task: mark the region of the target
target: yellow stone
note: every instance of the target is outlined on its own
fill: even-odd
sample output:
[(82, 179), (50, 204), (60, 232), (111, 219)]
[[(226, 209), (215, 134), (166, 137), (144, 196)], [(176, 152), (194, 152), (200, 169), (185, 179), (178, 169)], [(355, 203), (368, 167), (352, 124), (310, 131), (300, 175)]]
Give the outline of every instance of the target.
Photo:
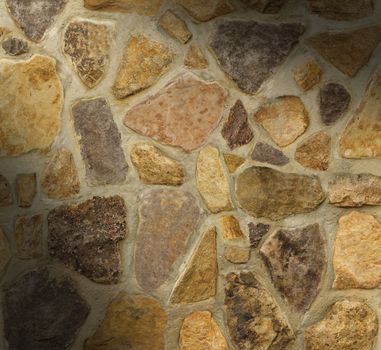
[(168, 10), (159, 18), (159, 26), (165, 30), (168, 34), (184, 44), (188, 42), (192, 38), (192, 34), (189, 30), (185, 22), (174, 13), (170, 10)]
[(293, 75), (296, 82), (303, 91), (307, 91), (311, 89), (320, 82), (323, 73), (321, 68), (317, 61), (312, 59), (305, 62), (294, 70)]
[(250, 248), (246, 247), (234, 246), (226, 246), (224, 250), (224, 255), (225, 259), (232, 263), (237, 264), (242, 264), (247, 263), (250, 258)]
[(160, 8), (164, 0), (102, 0), (84, 0), (84, 6), (89, 9), (94, 10), (120, 11), (130, 12), (140, 14), (138, 15), (152, 16), (156, 15)]
[(234, 216), (223, 216), (221, 220), (223, 235), (224, 239), (231, 240), (240, 239), (244, 237), (240, 227), (239, 222)]
[(189, 45), (184, 61), (185, 66), (191, 69), (204, 69), (208, 67), (208, 62), (203, 53), (199, 45), (193, 42)]
[(231, 154), (224, 154), (224, 159), (228, 169), (230, 173), (234, 173), (244, 162), (245, 160), (244, 158), (237, 155)]

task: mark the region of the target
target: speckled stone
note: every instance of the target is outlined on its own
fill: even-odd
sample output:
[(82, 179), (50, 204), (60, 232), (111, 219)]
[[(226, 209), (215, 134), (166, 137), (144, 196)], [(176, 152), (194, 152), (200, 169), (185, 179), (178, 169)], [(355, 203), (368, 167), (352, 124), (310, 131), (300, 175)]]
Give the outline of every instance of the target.
[(270, 225), (262, 223), (255, 224), (251, 222), (251, 223), (248, 224), (249, 232), (250, 246), (253, 248), (257, 248), (259, 245), (262, 239), (268, 232), (270, 228)]
[(17, 203), (19, 207), (24, 207), (24, 208), (32, 206), (32, 204), (37, 192), (36, 176), (35, 172), (30, 174), (18, 174), (16, 177), (16, 191)]
[(208, 21), (216, 17), (225, 15), (233, 11), (234, 7), (226, 0), (210, 0), (206, 1), (200, 0), (176, 0), (177, 3), (183, 6), (188, 13), (196, 20), (202, 22)]
[(224, 250), (224, 258), (228, 261), (235, 264), (244, 264), (248, 262), (250, 258), (250, 248), (246, 247), (234, 246), (226, 246)]
[(0, 227), (0, 275), (4, 272), (11, 258), (11, 254), (10, 250), (9, 243), (2, 229)]
[(241, 0), (242, 2), (251, 8), (256, 10), (262, 13), (271, 14), (278, 13), (282, 7), (285, 1), (286, 0)]
[(320, 82), (323, 72), (320, 66), (316, 60), (311, 59), (305, 62), (294, 70), (293, 75), (294, 79), (298, 85), (303, 91), (307, 91), (312, 89), (316, 85)]
[(9, 206), (13, 204), (13, 198), (12, 194), (11, 187), (7, 179), (7, 178), (0, 174), (0, 207), (2, 207)]
[(320, 99), (320, 110), (321, 118), (324, 124), (329, 125), (335, 123), (348, 109), (349, 105), (351, 101), (351, 96), (344, 86), (340, 84), (336, 83), (328, 83), (323, 86), (320, 90), (319, 101)]
[(245, 158), (242, 157), (234, 154), (230, 154), (224, 153), (226, 154), (223, 154), (224, 159), (229, 172), (229, 173), (233, 173), (245, 162)]
[(348, 0), (344, 1), (340, 0), (309, 0), (309, 4), (312, 12), (317, 14), (327, 19), (343, 21), (355, 20), (372, 15), (373, 11), (373, 0)]
[(2, 47), (7, 54), (12, 56), (16, 56), (21, 55), (28, 52), (29, 50), (29, 46), (27, 42), (21, 39), (13, 37), (5, 39), (2, 43)]
[(289, 159), (283, 152), (278, 149), (275, 148), (268, 144), (262, 142), (258, 142), (255, 147), (252, 153), (251, 158), (256, 161), (273, 165), (279, 166), (283, 166), (289, 163)]
[(84, 0), (84, 6), (89, 9), (93, 10), (112, 11), (117, 11), (133, 13), (144, 16), (153, 16), (157, 14), (164, 0), (108, 0)]
[(229, 240), (241, 239), (245, 236), (244, 235), (240, 227), (239, 221), (233, 216), (223, 216), (221, 219), (221, 226), (223, 234), (224, 239)]
[(208, 61), (199, 45), (193, 42), (189, 45), (189, 46), (184, 59), (184, 63), (187, 68), (192, 69), (198, 70), (207, 68), (208, 66)]
[(15, 225), (15, 238), (16, 242), (17, 256), (22, 259), (31, 259), (41, 257), (43, 253), (42, 239), (43, 239), (43, 215), (35, 215), (29, 217), (25, 216), (17, 218)]
[(179, 17), (175, 13), (168, 9), (160, 18), (158, 23), (160, 27), (166, 31), (169, 35), (176, 39), (183, 44), (187, 43), (191, 38), (192, 34), (189, 30), (187, 24)]

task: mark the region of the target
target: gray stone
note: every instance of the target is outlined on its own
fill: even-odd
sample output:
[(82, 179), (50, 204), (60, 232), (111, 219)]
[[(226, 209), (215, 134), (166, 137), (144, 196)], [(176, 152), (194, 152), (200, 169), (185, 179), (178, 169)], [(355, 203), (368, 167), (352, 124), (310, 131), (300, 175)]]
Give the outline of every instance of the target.
[(327, 125), (334, 123), (346, 112), (348, 108), (351, 101), (351, 96), (347, 90), (341, 84), (335, 83), (329, 83), (320, 88), (320, 112), (323, 123)]
[(9, 206), (13, 204), (13, 199), (11, 189), (11, 187), (8, 181), (4, 176), (0, 174), (0, 207), (2, 207)]
[(240, 0), (244, 3), (250, 7), (258, 11), (263, 13), (270, 14), (278, 13), (282, 7), (285, 1), (286, 0)]
[(21, 39), (16, 38), (12, 37), (7, 39), (2, 42), (2, 47), (7, 54), (13, 56), (15, 56), (23, 54), (28, 52), (29, 51), (29, 47), (27, 42)]
[(310, 7), (312, 12), (317, 14), (325, 18), (333, 20), (343, 20), (345, 21), (354, 20), (369, 16), (373, 13), (373, 0), (309, 0)]
[(258, 142), (255, 147), (253, 152), (251, 156), (253, 160), (261, 162), (279, 166), (283, 166), (289, 163), (289, 157), (285, 156), (283, 152), (275, 148), (268, 144), (260, 142)]
[(256, 224), (252, 223), (248, 223), (249, 233), (250, 245), (253, 249), (258, 247), (260, 242), (265, 235), (266, 235), (270, 228), (270, 225), (261, 223)]

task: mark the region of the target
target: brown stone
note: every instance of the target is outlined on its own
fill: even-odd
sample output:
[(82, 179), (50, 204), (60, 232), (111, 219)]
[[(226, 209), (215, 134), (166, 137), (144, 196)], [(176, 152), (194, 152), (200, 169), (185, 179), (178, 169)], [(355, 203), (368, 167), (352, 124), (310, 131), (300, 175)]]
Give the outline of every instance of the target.
[(265, 235), (266, 235), (270, 228), (270, 225), (261, 223), (255, 224), (251, 222), (251, 223), (248, 224), (249, 232), (250, 245), (252, 248), (256, 248), (259, 246), (260, 242)]
[(233, 173), (245, 162), (245, 158), (239, 156), (234, 154), (225, 154), (227, 153), (223, 154), (224, 159), (229, 172), (229, 173)]
[(197, 205), (195, 198), (189, 193), (178, 190), (165, 188), (167, 189), (153, 189), (146, 192), (142, 196), (139, 208), (139, 222), (135, 252), (135, 269), (137, 281), (144, 290), (149, 291), (160, 287), (168, 278), (172, 270), (173, 265), (177, 259), (185, 254), (185, 248), (188, 240), (197, 227), (200, 215), (200, 210)]
[(323, 86), (320, 90), (319, 98), (320, 102), (320, 112), (323, 123), (327, 125), (334, 123), (348, 110), (349, 105), (351, 101), (351, 96), (344, 86), (340, 84), (336, 83), (328, 83)]
[(187, 52), (185, 56), (184, 61), (185, 66), (191, 69), (204, 69), (208, 67), (208, 61), (206, 58), (199, 45), (193, 42), (189, 45)]
[(214, 227), (206, 232), (195, 250), (186, 268), (179, 278), (171, 295), (170, 302), (174, 304), (194, 303), (214, 297), (216, 293), (218, 268), (217, 263), (216, 231)]
[(169, 35), (176, 39), (183, 44), (187, 43), (191, 38), (192, 34), (189, 30), (187, 24), (183, 20), (170, 10), (167, 10), (160, 18), (158, 23), (160, 27), (166, 31)]
[(268, 144), (262, 142), (258, 142), (255, 146), (254, 150), (251, 156), (252, 159), (256, 161), (270, 164), (278, 166), (283, 166), (289, 163), (289, 159), (283, 152), (278, 149), (275, 148)]
[(296, 82), (303, 91), (307, 91), (311, 89), (320, 82), (323, 73), (320, 66), (316, 60), (308, 60), (300, 66), (294, 70), (293, 75)]
[(162, 143), (180, 147), (187, 151), (191, 151), (202, 145), (207, 139), (209, 135), (217, 126), (222, 116), (226, 94), (226, 91), (216, 82), (209, 83), (201, 80), (191, 73), (186, 73), (176, 78), (164, 87), (160, 92), (132, 108), (128, 111), (123, 123), (128, 127), (139, 133), (152, 138)]
[(8, 241), (2, 229), (0, 227), (0, 275), (4, 272), (11, 258), (10, 250)]
[(118, 11), (134, 13), (144, 16), (153, 16), (157, 14), (164, 0), (138, 0), (140, 1), (132, 0), (84, 0), (84, 6), (89, 9), (93, 10), (114, 11)]
[(17, 203), (19, 207), (28, 207), (32, 206), (33, 201), (36, 195), (37, 189), (36, 178), (36, 174), (34, 173), (32, 174), (18, 174), (16, 177), (16, 191)]
[(176, 2), (184, 7), (190, 15), (198, 21), (203, 22), (208, 21), (216, 17), (225, 15), (233, 11), (234, 7), (226, 0), (210, 0), (206, 1), (200, 0), (176, 0)]
[(2, 207), (9, 206), (13, 204), (13, 198), (12, 194), (11, 187), (8, 181), (4, 176), (0, 174), (0, 207)]
[(16, 38), (14, 37), (13, 37), (5, 39), (2, 43), (2, 47), (7, 54), (12, 56), (16, 56), (21, 55), (28, 52), (29, 50), (29, 46), (27, 42), (21, 39)]
[(224, 250), (224, 255), (225, 259), (232, 263), (237, 264), (243, 264), (248, 262), (250, 258), (250, 248), (237, 246), (226, 246)]
[(271, 14), (278, 13), (283, 5), (285, 1), (286, 0), (240, 0), (244, 3), (250, 7), (262, 13), (267, 13)]
[(341, 0), (309, 0), (310, 7), (312, 12), (317, 14), (325, 18), (333, 20), (343, 20), (345, 21), (354, 20), (369, 16), (373, 13), (373, 0), (346, 0), (345, 2)]
[(20, 217), (16, 220), (15, 227), (15, 236), (17, 252), (17, 256), (22, 259), (31, 259), (41, 257), (43, 252), (42, 249), (43, 221), (43, 215), (35, 215), (30, 217)]
[(244, 237), (243, 231), (242, 233), (239, 222), (234, 216), (223, 216), (221, 219), (221, 225), (224, 239), (229, 240), (231, 240), (240, 239)]

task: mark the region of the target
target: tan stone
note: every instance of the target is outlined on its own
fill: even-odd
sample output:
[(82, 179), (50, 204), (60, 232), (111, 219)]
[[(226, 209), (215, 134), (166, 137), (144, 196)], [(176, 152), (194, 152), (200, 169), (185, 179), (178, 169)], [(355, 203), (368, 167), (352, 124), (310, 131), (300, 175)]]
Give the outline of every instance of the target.
[(1, 228), (0, 229), (0, 274), (4, 271), (7, 266), (9, 261), (11, 258), (11, 256), (9, 248), (9, 244), (5, 235)]
[(214, 320), (211, 313), (208, 311), (196, 311), (186, 317), (183, 322), (180, 332), (179, 346), (179, 350), (229, 350), (224, 336), (218, 325)]
[(197, 161), (196, 177), (197, 187), (208, 208), (212, 213), (216, 213), (233, 209), (228, 180), (223, 168), (220, 158), (219, 150), (211, 145), (208, 145), (200, 151)]
[(17, 252), (17, 256), (22, 259), (30, 259), (37, 258), (42, 256), (42, 246), (43, 224), (43, 215), (35, 215), (30, 217), (20, 217), (16, 220), (15, 227), (15, 235)]
[(48, 150), (60, 127), (60, 116), (63, 100), (62, 86), (56, 71), (55, 59), (45, 56), (36, 55), (26, 61), (18, 61), (0, 60), (0, 92), (2, 104), (0, 111), (0, 156), (16, 156), (34, 150)]
[(250, 248), (246, 247), (234, 246), (226, 246), (224, 250), (224, 255), (225, 259), (232, 263), (238, 264), (242, 264), (247, 263), (250, 258)]
[(300, 98), (296, 96), (282, 96), (261, 107), (254, 115), (255, 120), (262, 125), (262, 127), (266, 130), (277, 145), (283, 147), (287, 146), (294, 142), (297, 138), (305, 132), (309, 124), (309, 117), (304, 105)]
[(125, 49), (122, 60), (119, 67), (116, 79), (112, 88), (114, 94), (116, 98), (121, 99), (145, 89), (156, 83), (159, 79), (168, 69), (174, 58), (174, 52), (165, 45), (142, 35), (131, 37)]
[(208, 61), (202, 51), (199, 45), (193, 42), (189, 45), (187, 52), (185, 56), (184, 61), (185, 66), (191, 69), (204, 69), (208, 67)]
[(316, 60), (308, 60), (296, 69), (294, 70), (293, 75), (296, 82), (303, 91), (307, 91), (311, 89), (320, 82), (323, 73), (320, 66)]
[(242, 157), (232, 154), (224, 154), (224, 159), (228, 169), (230, 173), (234, 173), (244, 162), (246, 160)]
[(229, 13), (233, 11), (234, 7), (226, 0), (176, 0), (176, 2), (184, 7), (192, 17), (201, 22), (208, 21), (216, 17), (224, 15)]
[(16, 178), (16, 184), (17, 202), (19, 207), (29, 207), (32, 205), (34, 198), (36, 194), (36, 174), (18, 174)]
[(170, 10), (168, 10), (159, 18), (159, 26), (167, 32), (171, 36), (178, 40), (179, 42), (184, 44), (188, 42), (191, 38), (192, 34), (189, 30), (187, 25), (183, 20)]
[(240, 239), (244, 237), (244, 235), (241, 230), (239, 222), (234, 216), (223, 216), (221, 220), (221, 222), (223, 234), (224, 239), (231, 240)]
[(216, 231), (214, 227), (205, 233), (195, 251), (182, 275), (180, 277), (173, 290), (170, 300), (172, 304), (187, 303), (191, 303), (201, 301), (215, 296), (217, 283), (217, 258), (216, 235)]
[(108, 0), (84, 0), (84, 6), (89, 9), (94, 10), (120, 11), (135, 13), (139, 15), (150, 16), (154, 16), (159, 10), (164, 0)]
[(159, 149), (151, 145), (144, 143), (136, 143), (130, 151), (131, 160), (137, 170), (140, 179), (143, 183), (150, 184), (175, 185), (180, 185), (184, 182), (185, 172), (183, 166), (179, 162), (168, 157)]

